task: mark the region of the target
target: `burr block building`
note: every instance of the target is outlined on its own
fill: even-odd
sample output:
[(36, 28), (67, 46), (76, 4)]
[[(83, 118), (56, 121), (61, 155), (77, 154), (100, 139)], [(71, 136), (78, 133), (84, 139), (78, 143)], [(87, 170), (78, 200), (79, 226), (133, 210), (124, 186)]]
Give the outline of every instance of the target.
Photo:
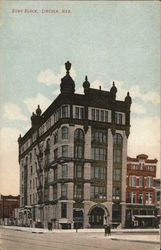
[[(31, 117), (31, 129), (22, 137), (18, 138), (19, 147), (20, 180), (21, 211), (27, 209), (31, 211), (30, 219), (34, 225), (41, 225), (46, 228), (50, 222), (53, 228), (102, 227), (107, 223), (120, 224), (125, 225), (126, 209), (126, 182), (127, 160), (127, 141), (130, 131), (130, 114), (131, 98), (128, 92), (124, 101), (116, 100), (117, 89), (114, 83), (109, 92), (104, 90), (90, 88), (90, 84), (86, 76), (83, 84), (84, 94), (75, 94), (75, 84), (70, 75), (71, 62), (67, 62), (65, 65), (67, 71), (65, 76), (61, 80), (60, 89), (60, 93), (54, 101), (42, 115), (39, 105), (36, 111)], [(22, 223), (27, 220), (22, 218)]]
[(155, 204), (155, 185), (156, 169), (157, 159), (149, 159), (148, 156), (149, 155), (141, 154), (135, 158), (127, 157), (127, 192), (126, 196), (127, 202), (127, 213), (126, 220), (127, 226), (132, 226), (135, 222), (135, 226), (144, 227), (154, 226), (155, 218), (155, 213), (156, 209)]

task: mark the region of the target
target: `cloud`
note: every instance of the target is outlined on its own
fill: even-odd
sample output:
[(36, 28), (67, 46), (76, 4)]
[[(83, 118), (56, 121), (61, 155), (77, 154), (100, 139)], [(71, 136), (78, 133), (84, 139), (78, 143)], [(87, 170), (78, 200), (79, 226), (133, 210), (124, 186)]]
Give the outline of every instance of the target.
[(134, 113), (137, 114), (145, 114), (146, 112), (146, 108), (145, 110), (144, 106), (141, 105), (136, 103), (133, 103), (131, 107), (131, 111), (133, 115)]
[(27, 118), (22, 112), (20, 108), (17, 104), (13, 103), (6, 103), (3, 107), (3, 118), (6, 118), (10, 120), (18, 120), (25, 121), (29, 120)]
[(40, 93), (39, 93), (35, 96), (37, 97), (30, 98), (26, 98), (24, 101), (24, 102), (27, 106), (27, 107), (30, 112), (30, 113), (35, 112), (35, 111), (37, 108), (38, 104), (39, 104), (42, 111), (43, 112), (45, 111), (47, 107), (51, 104), (51, 100), (47, 97)]
[[(124, 99), (127, 94), (128, 90), (130, 93), (130, 97), (131, 96), (133, 100), (137, 98), (138, 98), (145, 103), (150, 102), (154, 105), (158, 105), (160, 102), (160, 95), (156, 92), (152, 91), (148, 91), (146, 92), (141, 90), (139, 85), (135, 85), (131, 87), (128, 89), (125, 87), (125, 83), (121, 81), (116, 80), (115, 82), (115, 86), (116, 86), (118, 91), (117, 94), (117, 98), (122, 100), (123, 99)], [(112, 86), (112, 81), (111, 84)]]
[(131, 131), (128, 142), (128, 155), (134, 157), (138, 154), (142, 154), (141, 153), (149, 155), (149, 157), (153, 159), (156, 158), (158, 159), (158, 168), (157, 172), (159, 177), (160, 171), (159, 167), (160, 165), (160, 142), (161, 144), (160, 137), (160, 118), (156, 116), (154, 117), (141, 117), (137, 118), (131, 117)]
[(154, 105), (156, 105), (160, 103), (160, 96), (157, 92), (151, 91), (145, 92), (141, 92), (140, 87), (141, 86), (136, 85), (130, 88), (131, 97), (132, 96), (134, 98), (139, 98), (143, 101), (147, 103), (148, 102), (150, 102)]
[(96, 80), (92, 82), (90, 86), (91, 86), (91, 88), (99, 89), (101, 85), (101, 87), (102, 91), (104, 89), (104, 85), (103, 82), (99, 81), (100, 80)]
[[(60, 72), (57, 74), (56, 74), (50, 69), (42, 70), (39, 74), (37, 78), (37, 81), (41, 83), (43, 83), (48, 86), (53, 85), (59, 85), (61, 81), (61, 78), (65, 76), (66, 75), (66, 71), (64, 66), (63, 65), (60, 69)], [(73, 67), (72, 67), (70, 71), (70, 74), (73, 79), (74, 81), (76, 77), (76, 73)]]
[(17, 140), (21, 131), (15, 128), (10, 127), (8, 128), (1, 128), (0, 131), (0, 141), (4, 143), (0, 143), (0, 157), (1, 161), (0, 168), (0, 189), (2, 194), (10, 194), (17, 195), (19, 192), (19, 174), (18, 153), (18, 144)]

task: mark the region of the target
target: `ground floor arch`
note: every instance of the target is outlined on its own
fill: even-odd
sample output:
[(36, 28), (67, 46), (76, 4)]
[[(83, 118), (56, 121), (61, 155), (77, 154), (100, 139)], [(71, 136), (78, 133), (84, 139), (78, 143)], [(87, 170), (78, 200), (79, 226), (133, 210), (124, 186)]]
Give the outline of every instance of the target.
[(103, 205), (95, 205), (91, 207), (88, 214), (89, 218), (89, 223), (91, 228), (103, 228), (104, 226), (104, 225), (108, 224), (109, 213), (107, 208)]

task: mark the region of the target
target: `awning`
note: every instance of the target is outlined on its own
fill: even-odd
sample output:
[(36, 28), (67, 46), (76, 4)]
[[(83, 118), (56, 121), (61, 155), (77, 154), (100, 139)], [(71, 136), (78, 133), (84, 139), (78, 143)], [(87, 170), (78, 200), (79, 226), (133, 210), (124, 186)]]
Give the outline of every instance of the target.
[(143, 219), (150, 218), (155, 218), (155, 216), (153, 215), (135, 215), (133, 216), (137, 219), (138, 218), (145, 218)]

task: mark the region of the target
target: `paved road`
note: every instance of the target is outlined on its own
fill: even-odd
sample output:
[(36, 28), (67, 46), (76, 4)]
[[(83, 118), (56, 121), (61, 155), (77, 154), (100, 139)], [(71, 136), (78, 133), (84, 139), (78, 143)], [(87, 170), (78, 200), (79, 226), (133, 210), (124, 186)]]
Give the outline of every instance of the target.
[(46, 234), (27, 232), (23, 232), (12, 230), (4, 229), (0, 229), (0, 250), (26, 250), (24, 249), (33, 250), (51, 250), (49, 249), (58, 250), (115, 250), (159, 250), (159, 245), (153, 244), (142, 243), (122, 241), (116, 241), (104, 236), (102, 233), (73, 233), (75, 232), (69, 233), (64, 232), (60, 233), (54, 233)]

